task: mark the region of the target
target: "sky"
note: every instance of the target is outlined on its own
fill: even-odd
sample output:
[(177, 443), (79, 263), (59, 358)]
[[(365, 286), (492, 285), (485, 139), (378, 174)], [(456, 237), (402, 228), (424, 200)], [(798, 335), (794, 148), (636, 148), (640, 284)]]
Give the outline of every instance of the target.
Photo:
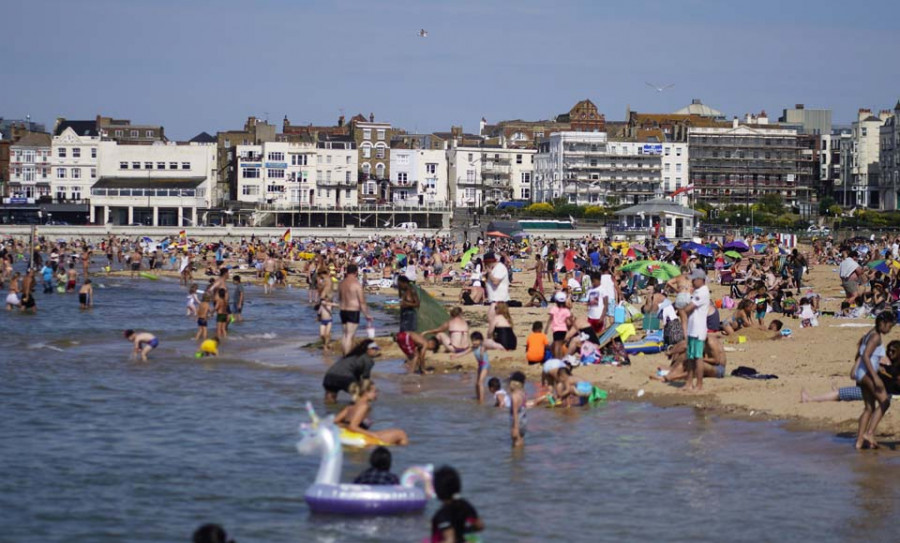
[[(761, 0), (740, 3), (726, 0), (531, 1), (456, 0), (452, 1), (259, 0), (0, 0), (5, 21), (0, 48), (0, 118), (31, 118), (51, 128), (55, 118), (92, 119), (98, 114), (164, 126), (170, 139), (188, 139), (199, 133), (241, 128), (249, 115), (280, 125), (284, 115), (294, 124), (334, 124), (339, 115), (364, 114), (414, 132), (442, 131), (455, 124), (477, 133), (479, 120), (542, 119), (567, 111), (578, 101), (589, 97), (609, 121), (624, 120), (626, 108), (647, 113), (676, 111), (696, 98), (730, 116), (766, 110), (772, 119), (794, 104), (833, 109), (835, 123), (852, 123), (859, 108), (892, 109), (900, 96), (900, 72), (894, 59), (900, 47), (900, 34), (892, 26), (900, 14), (900, 3), (889, 0), (845, 1)], [(675, 86), (659, 94), (645, 83)], [(420, 27), (429, 31), (427, 39), (416, 36)]]

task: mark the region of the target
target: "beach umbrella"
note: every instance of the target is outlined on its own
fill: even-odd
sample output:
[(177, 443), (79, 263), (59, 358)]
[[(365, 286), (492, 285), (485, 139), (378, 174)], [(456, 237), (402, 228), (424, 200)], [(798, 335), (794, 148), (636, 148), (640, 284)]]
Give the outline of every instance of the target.
[(692, 242), (688, 242), (681, 245), (682, 249), (695, 252), (700, 255), (710, 257), (714, 256), (714, 252), (710, 248), (700, 244)]
[(739, 252), (746, 252), (750, 250), (749, 246), (745, 243), (740, 241), (733, 241), (724, 245), (725, 250), (733, 250)]
[(636, 258), (636, 253), (633, 247), (630, 247), (626, 252), (624, 256), (627, 258)]
[(471, 248), (462, 255), (460, 262), (460, 267), (463, 268), (470, 262), (473, 257), (478, 251), (478, 247)]
[(641, 275), (654, 277), (660, 280), (666, 281), (681, 274), (680, 267), (660, 261), (648, 260), (639, 260), (621, 267), (622, 271), (632, 272)]
[(761, 253), (765, 251), (768, 245), (764, 243), (754, 244), (753, 247), (754, 251), (758, 253)]
[(519, 232), (514, 232), (511, 237), (518, 239), (526, 238), (530, 235), (522, 231), (517, 231)]
[(635, 251), (643, 253), (647, 253), (647, 249), (644, 245), (639, 243), (636, 243), (631, 245), (631, 249)]
[(711, 242), (712, 243), (708, 243), (707, 246), (715, 250), (717, 250), (721, 248), (718, 244)]
[(867, 267), (876, 271), (880, 271), (882, 273), (886, 274), (890, 273), (890, 268), (885, 260), (875, 260), (867, 264)]
[(489, 237), (510, 238), (511, 236), (505, 233), (498, 231), (493, 231), (485, 233), (487, 234), (485, 235)]
[(742, 258), (741, 254), (736, 251), (732, 250), (724, 252), (725, 256), (735, 259), (738, 259)]

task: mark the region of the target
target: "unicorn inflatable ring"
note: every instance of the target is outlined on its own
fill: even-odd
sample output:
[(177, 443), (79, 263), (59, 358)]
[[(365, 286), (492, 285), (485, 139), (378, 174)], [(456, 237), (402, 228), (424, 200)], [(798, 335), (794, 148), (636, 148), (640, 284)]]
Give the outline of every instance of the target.
[[(339, 428), (333, 424), (333, 416), (320, 421), (309, 402), (306, 406), (312, 422), (300, 424), (301, 439), (297, 444), (298, 453), (306, 455), (318, 453), (321, 459), (315, 482), (306, 490), (304, 497), (312, 513), (351, 515), (389, 515), (422, 512), (433, 493), (431, 483), (432, 465), (410, 467), (401, 475), (401, 485), (364, 485), (340, 483), (343, 457)], [(421, 483), (423, 487), (417, 487), (415, 483)]]

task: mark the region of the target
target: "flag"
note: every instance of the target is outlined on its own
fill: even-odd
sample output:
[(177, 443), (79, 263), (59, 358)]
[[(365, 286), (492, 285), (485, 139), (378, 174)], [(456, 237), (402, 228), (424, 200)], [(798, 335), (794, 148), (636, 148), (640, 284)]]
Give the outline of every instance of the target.
[(291, 243), (292, 239), (292, 229), (288, 228), (284, 234), (283, 233), (282, 240), (286, 243)]

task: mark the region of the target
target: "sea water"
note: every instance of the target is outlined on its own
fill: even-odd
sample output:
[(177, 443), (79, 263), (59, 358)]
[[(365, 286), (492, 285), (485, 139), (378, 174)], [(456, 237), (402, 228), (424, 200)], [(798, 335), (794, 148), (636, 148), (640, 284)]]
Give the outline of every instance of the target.
[[(195, 318), (184, 317), (185, 292), (174, 280), (98, 279), (93, 311), (79, 312), (76, 295), (37, 294), (39, 314), (2, 313), (0, 323), (0, 542), (187, 542), (196, 526), (218, 522), (239, 542), (422, 541), (438, 503), (432, 503), (424, 514), (390, 518), (353, 518), (310, 515), (302, 495), (315, 476), (319, 458), (297, 455), (298, 424), (306, 420), (304, 402), (310, 400), (323, 414), (321, 378), (330, 360), (302, 347), (318, 334), (305, 291), (291, 288), (265, 297), (259, 288), (247, 287), (246, 322), (233, 325), (220, 359), (194, 359)], [(374, 371), (382, 392), (374, 408), (375, 429), (398, 426), (410, 433), (411, 445), (393, 449), (395, 473), (412, 464), (454, 465), (462, 475), (464, 492), (486, 523), (483, 541), (896, 541), (895, 517), (900, 510), (900, 459), (895, 452), (856, 453), (849, 437), (823, 433), (786, 431), (777, 423), (738, 422), (691, 409), (660, 409), (644, 403), (614, 402), (587, 410), (529, 410), (526, 449), (514, 452), (509, 445), (508, 412), (474, 404), (472, 375), (407, 376), (398, 361), (380, 361)], [(120, 336), (124, 327), (152, 331), (161, 339), (148, 364), (130, 360), (131, 345)], [(350, 480), (368, 464), (365, 452), (351, 451), (345, 455), (344, 480)], [(383, 334), (393, 327), (391, 315), (377, 312), (376, 330)]]

